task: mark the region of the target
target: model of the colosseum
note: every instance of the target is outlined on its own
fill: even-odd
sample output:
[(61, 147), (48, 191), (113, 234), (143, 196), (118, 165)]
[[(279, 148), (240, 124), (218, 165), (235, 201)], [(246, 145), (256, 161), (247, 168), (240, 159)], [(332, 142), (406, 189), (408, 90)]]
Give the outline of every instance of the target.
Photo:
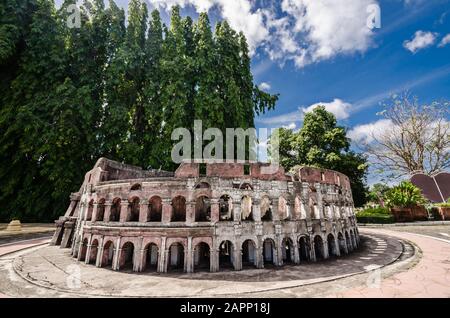
[(87, 175), (78, 193), (72, 193), (70, 205), (65, 215), (56, 221), (57, 227), (51, 244), (71, 249), (72, 255), (80, 261), (115, 270), (152, 271), (165, 272), (175, 270), (189, 272), (204, 270), (216, 272), (227, 268), (237, 270), (248, 267), (262, 268), (269, 266), (279, 266), (335, 257), (352, 252), (359, 244), (359, 235), (354, 214), (352, 195), (348, 177), (338, 172), (307, 167), (299, 167), (286, 174), (281, 167), (274, 173), (266, 173), (267, 163), (212, 163), (208, 164), (182, 163), (175, 173), (156, 170), (147, 170), (101, 158)]

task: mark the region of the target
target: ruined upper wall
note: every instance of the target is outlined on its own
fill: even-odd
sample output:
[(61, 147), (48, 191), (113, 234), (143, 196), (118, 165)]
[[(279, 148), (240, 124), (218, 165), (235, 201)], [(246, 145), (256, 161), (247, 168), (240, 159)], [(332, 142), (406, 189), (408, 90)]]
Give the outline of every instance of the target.
[(293, 170), (294, 175), (299, 181), (306, 182), (315, 183), (334, 184), (342, 187), (346, 189), (350, 189), (350, 182), (348, 177), (342, 173), (331, 170), (303, 166), (301, 167), (295, 167)]

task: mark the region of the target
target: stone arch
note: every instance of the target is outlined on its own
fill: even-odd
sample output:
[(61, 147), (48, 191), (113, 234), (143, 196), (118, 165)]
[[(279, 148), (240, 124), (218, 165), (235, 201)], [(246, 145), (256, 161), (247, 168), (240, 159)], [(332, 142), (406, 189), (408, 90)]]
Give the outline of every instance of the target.
[(220, 221), (233, 221), (233, 210), (232, 199), (230, 195), (224, 194), (219, 199), (219, 205)]
[(145, 246), (144, 251), (144, 259), (143, 270), (150, 271), (157, 271), (159, 256), (159, 249), (158, 245), (154, 242), (150, 242)]
[(174, 242), (169, 246), (168, 250), (167, 269), (167, 271), (184, 271), (185, 255), (185, 249), (184, 245), (180, 242)]
[(209, 183), (208, 182), (202, 181), (203, 182), (199, 182), (195, 187), (195, 189), (210, 189), (211, 187)]
[(96, 217), (94, 221), (102, 221), (104, 220), (105, 204), (105, 199), (103, 198), (98, 201)]
[(320, 235), (316, 235), (314, 238), (314, 246), (315, 256), (316, 260), (321, 260), (325, 258), (323, 240), (322, 237)]
[(330, 256), (338, 256), (338, 248), (336, 245), (336, 243), (334, 235), (331, 233), (327, 236), (328, 254)]
[(81, 261), (85, 261), (87, 254), (86, 256), (88, 244), (88, 239), (89, 238), (85, 237), (82, 242), (81, 252), (80, 253), (79, 260)]
[(294, 245), (291, 238), (287, 237), (285, 237), (282, 241), (282, 253), (283, 263), (287, 264), (294, 263)]
[(244, 195), (241, 199), (241, 220), (243, 221), (250, 220), (254, 220), (253, 217), (253, 212), (252, 199), (250, 196), (246, 195)]
[(133, 269), (134, 265), (134, 261), (135, 247), (132, 241), (126, 241), (122, 246), (121, 252), (119, 258), (119, 269)]
[(172, 209), (171, 222), (185, 222), (186, 220), (186, 200), (184, 196), (177, 196), (172, 199)]
[(128, 212), (129, 218), (127, 221), (133, 222), (137, 222), (139, 221), (140, 205), (139, 206), (140, 201), (139, 197), (133, 196), (129, 201)]
[(243, 267), (256, 267), (257, 263), (257, 251), (255, 242), (251, 239), (246, 239), (242, 244), (242, 263)]
[(234, 245), (231, 241), (227, 240), (223, 240), (219, 245), (219, 269), (222, 268), (234, 268), (235, 260), (235, 247)]
[(93, 212), (94, 206), (94, 199), (91, 199), (88, 204), (87, 214), (86, 215), (86, 219), (87, 221), (91, 221), (92, 219)]
[(309, 261), (310, 259), (310, 244), (309, 237), (303, 235), (299, 237), (298, 244), (299, 251), (300, 261)]
[(110, 266), (113, 267), (114, 253), (115, 245), (114, 247), (114, 243), (112, 240), (108, 240), (104, 243), (103, 248), (103, 250), (101, 263), (101, 267), (106, 267)]
[(136, 183), (132, 185), (130, 189), (130, 191), (137, 191), (142, 190), (142, 187), (140, 183)]
[(251, 191), (253, 190), (253, 186), (249, 183), (247, 182), (245, 182), (241, 184), (239, 188), (242, 190), (251, 190)]
[(113, 199), (111, 208), (110, 213), (110, 219), (107, 221), (115, 222), (119, 221), (120, 217), (121, 201), (121, 199), (117, 197)]
[(341, 232), (338, 232), (338, 241), (340, 253), (342, 255), (347, 252), (346, 248), (345, 241), (344, 237)]
[(87, 263), (96, 263), (98, 251), (99, 243), (98, 239), (94, 239), (91, 244), (90, 255), (89, 255)]
[(269, 197), (267, 196), (263, 196), (260, 202), (261, 220), (264, 221), (272, 221), (273, 219), (272, 211), (271, 206), (271, 201)]
[(276, 265), (276, 253), (277, 249), (276, 248), (275, 241), (271, 238), (266, 238), (263, 242), (263, 247), (262, 245), (263, 251), (263, 258), (264, 264), (269, 264)]
[(195, 246), (194, 251), (194, 269), (201, 270), (205, 270), (209, 271), (211, 266), (211, 252), (210, 245), (202, 241)]
[(149, 203), (149, 207), (147, 221), (152, 222), (161, 222), (162, 220), (162, 200), (160, 196), (154, 196), (150, 198)]
[(211, 202), (208, 196), (200, 196), (196, 198), (195, 211), (195, 221), (198, 222), (209, 222), (211, 219)]

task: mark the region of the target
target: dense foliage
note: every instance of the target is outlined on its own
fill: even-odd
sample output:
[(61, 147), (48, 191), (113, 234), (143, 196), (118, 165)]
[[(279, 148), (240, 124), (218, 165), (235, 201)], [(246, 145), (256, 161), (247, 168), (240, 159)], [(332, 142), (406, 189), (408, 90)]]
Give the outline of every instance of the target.
[(350, 150), (350, 141), (346, 134), (346, 129), (337, 125), (336, 119), (334, 115), (326, 110), (324, 106), (318, 106), (313, 111), (305, 114), (303, 126), (300, 130), (296, 132), (290, 129), (282, 128), (279, 129), (279, 140), (280, 162), (283, 167), (288, 170), (297, 165), (306, 165), (335, 170), (345, 174), (349, 177), (351, 183), (355, 206), (362, 206), (366, 201), (366, 190), (365, 185), (367, 170), (366, 158), (362, 154), (356, 153)]
[(394, 218), (392, 214), (390, 213), (389, 209), (381, 207), (376, 207), (378, 208), (368, 208), (361, 211), (356, 214), (356, 216), (358, 223), (374, 223), (379, 224), (394, 223)]
[(81, 7), (81, 27), (69, 28), (67, 22), (70, 13), (67, 9), (76, 0), (65, 0), (58, 11), (51, 0), (7, 0), (0, 3), (0, 154), (0, 219), (6, 221), (16, 216), (25, 221), (49, 221), (65, 212), (70, 192), (77, 191), (84, 175), (101, 156), (139, 166), (169, 169), (177, 168), (170, 160), (171, 134), (174, 128), (181, 127), (192, 129), (194, 119), (203, 119), (203, 128), (214, 127), (254, 127), (254, 115), (274, 107), (277, 97), (260, 91), (253, 82), (247, 43), (243, 34), (235, 32), (226, 22), (218, 23), (213, 34), (207, 14), (201, 14), (196, 23), (189, 17), (181, 18), (179, 6), (172, 8), (170, 26), (163, 25), (158, 11), (148, 12), (144, 0), (130, 0), (126, 24), (125, 12), (111, 0), (107, 9), (102, 0), (84, 1)]
[(421, 190), (408, 181), (403, 181), (398, 185), (386, 192), (385, 197), (385, 202), (387, 207), (392, 208), (408, 208), (423, 204), (426, 202), (426, 201), (421, 192)]

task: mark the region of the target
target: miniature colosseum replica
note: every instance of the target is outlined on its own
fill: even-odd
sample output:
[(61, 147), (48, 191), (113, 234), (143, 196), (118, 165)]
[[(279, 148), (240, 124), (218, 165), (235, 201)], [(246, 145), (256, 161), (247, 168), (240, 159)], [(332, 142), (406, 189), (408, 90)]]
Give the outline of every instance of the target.
[(120, 270), (169, 272), (174, 270), (188, 272), (203, 270), (214, 272), (228, 268), (238, 270), (249, 267), (260, 268), (313, 261), (347, 254), (359, 246), (359, 235), (355, 218), (349, 178), (338, 172), (307, 167), (297, 167), (290, 173), (285, 173), (281, 167), (274, 173), (265, 173), (269, 164), (257, 163), (182, 163), (175, 173), (157, 170), (146, 170), (101, 158), (87, 175), (78, 193), (72, 193), (70, 205), (65, 215), (56, 221), (57, 228), (51, 244), (71, 249), (72, 256), (88, 264)]

